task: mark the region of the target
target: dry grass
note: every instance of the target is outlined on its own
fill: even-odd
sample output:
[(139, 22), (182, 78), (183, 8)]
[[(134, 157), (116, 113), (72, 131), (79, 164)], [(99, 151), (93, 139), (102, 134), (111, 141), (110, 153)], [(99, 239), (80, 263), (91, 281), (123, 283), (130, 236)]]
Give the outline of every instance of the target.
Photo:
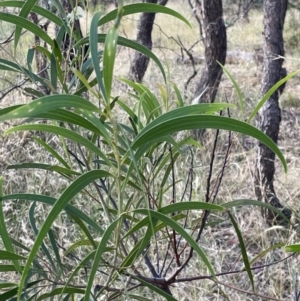
[[(56, 175), (40, 171), (23, 171), (5, 170), (9, 164), (24, 162), (40, 162), (55, 163), (54, 159), (34, 144), (30, 138), (31, 134), (27, 133), (24, 137), (18, 134), (5, 137), (0, 136), (0, 172), (4, 177), (4, 190), (6, 194), (26, 191), (57, 196), (68, 183)], [(276, 191), (281, 201), (294, 210), (295, 214), (299, 213), (298, 205), (299, 201), (300, 140), (299, 121), (300, 112), (299, 103), (300, 87), (298, 83), (299, 78), (295, 77), (287, 85), (284, 94), (281, 98), (282, 120), (279, 144), (288, 162), (289, 172), (285, 176), (278, 161), (275, 179)], [(177, 35), (188, 49), (200, 35), (192, 14), (186, 7), (184, 14), (194, 26), (192, 30), (182, 23), (162, 16), (157, 16), (154, 31), (154, 52), (167, 64), (169, 80), (176, 83), (183, 92), (185, 82), (192, 72), (191, 66), (176, 64), (176, 58), (180, 53), (180, 48), (170, 37), (177, 39)], [(242, 145), (243, 137), (236, 135), (217, 201), (221, 204), (236, 199), (248, 199), (255, 198), (253, 180), (255, 157), (255, 149), (245, 150)], [(250, 260), (271, 246), (277, 243), (296, 243), (299, 238), (297, 230), (280, 227), (269, 228), (261, 217), (259, 209), (247, 207), (233, 211), (244, 237)], [(200, 244), (212, 261), (217, 272), (242, 269), (243, 265), (236, 235), (232, 227), (226, 223), (216, 227), (208, 227), (205, 231)], [(265, 268), (259, 268), (253, 271), (256, 293), (290, 301), (293, 294), (293, 279), (298, 271), (299, 256)], [(267, 300), (262, 298), (220, 285), (208, 280), (202, 280), (175, 284), (171, 290), (179, 300), (226, 300), (223, 292), (232, 300)], [(240, 20), (233, 26), (228, 28), (228, 48), (252, 52), (254, 48), (261, 47), (262, 15), (259, 10), (252, 10), (250, 14), (250, 24)], [(244, 96), (246, 113), (251, 112), (257, 102), (259, 93), (261, 70), (254, 62), (241, 62), (236, 65), (226, 66), (239, 84)], [(5, 203), (4, 209), (8, 218), (9, 232), (27, 246), (32, 246), (33, 240), (26, 216), (29, 204), (16, 201)], [(205, 147), (195, 153), (193, 196), (196, 201), (204, 199), (214, 132), (209, 132)], [(300, 66), (297, 41), (293, 41), (298, 29), (299, 12), (290, 10), (287, 16), (285, 38), (289, 47), (286, 51), (287, 55), (285, 64), (290, 73)], [(63, 214), (55, 224), (59, 232), (59, 240), (66, 246), (80, 235)], [(218, 277), (221, 282), (241, 290), (251, 291), (251, 286), (246, 273)], [(117, 64), (115, 71), (116, 76), (126, 77), (133, 52), (122, 47), (118, 53)], [(236, 94), (229, 80), (224, 76), (218, 95), (218, 101), (227, 101), (237, 104)], [(162, 78), (156, 66), (151, 62), (143, 83), (158, 94), (157, 84), (162, 82)], [(223, 164), (228, 134), (222, 133), (218, 147), (213, 176), (215, 182)], [(258, 259), (255, 265), (259, 266), (283, 259), (288, 255), (279, 248)], [(138, 16), (125, 18), (120, 34), (131, 38), (135, 37), (135, 28)], [(207, 273), (201, 262), (195, 260), (183, 271), (182, 278)], [(78, 199), (73, 203), (92, 217), (96, 217), (94, 204)], [(186, 179), (189, 166), (189, 157), (176, 165), (177, 178)], [(22, 103), (28, 101), (22, 94), (15, 93), (6, 98), (0, 105), (4, 107), (9, 104)], [(186, 103), (193, 97), (195, 83), (199, 79), (199, 74), (190, 84), (186, 93)], [(116, 81), (115, 94), (134, 102), (125, 93), (123, 86)], [(60, 144), (55, 136), (46, 135), (42, 138), (56, 147)], [(45, 216), (50, 208), (43, 205), (38, 205), (36, 209)], [(204, 54), (201, 42), (193, 50), (195, 54)], [(12, 124), (1, 123), (1, 133)], [(183, 7), (172, 3), (170, 7), (181, 11)], [(184, 181), (178, 187), (178, 193), (183, 190)], [(170, 100), (175, 102), (175, 96), (170, 92)], [(1, 73), (2, 78), (10, 75)], [(0, 86), (4, 83), (0, 79)]]

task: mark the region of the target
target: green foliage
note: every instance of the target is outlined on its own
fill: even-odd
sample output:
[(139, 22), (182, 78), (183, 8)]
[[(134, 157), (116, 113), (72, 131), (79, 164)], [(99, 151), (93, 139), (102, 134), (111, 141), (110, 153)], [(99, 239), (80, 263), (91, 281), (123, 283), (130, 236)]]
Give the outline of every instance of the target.
[[(9, 261), (13, 264), (0, 263), (0, 271), (17, 272), (20, 276), (20, 283), (2, 283), (0, 300), (53, 300), (56, 295), (62, 300), (71, 300), (80, 295), (84, 301), (93, 300), (105, 292), (111, 301), (123, 295), (133, 299), (148, 300), (139, 295), (138, 287), (144, 287), (168, 300), (176, 300), (167, 290), (192, 257), (198, 257), (203, 264), (203, 269), (209, 271), (211, 278), (215, 277), (214, 264), (198, 242), (206, 221), (189, 230), (187, 222), (190, 218), (190, 212), (205, 213), (213, 212), (218, 213), (240, 205), (259, 205), (253, 201), (245, 200), (232, 202), (221, 206), (196, 200), (188, 202), (168, 199), (171, 192), (173, 196), (178, 181), (173, 176), (174, 163), (185, 157), (185, 150), (200, 144), (191, 137), (179, 138), (174, 134), (181, 131), (205, 128), (229, 130), (249, 135), (265, 143), (279, 158), (286, 171), (287, 167), (284, 157), (274, 142), (262, 132), (245, 122), (217, 115), (220, 110), (235, 109), (233, 105), (225, 103), (185, 105), (179, 89), (172, 83), (179, 105), (177, 109), (167, 110), (170, 100), (166, 94), (162, 96), (165, 105), (144, 85), (122, 80), (137, 92), (132, 97), (136, 103), (133, 107), (114, 95), (113, 87), (116, 50), (119, 44), (137, 50), (153, 59), (161, 71), (165, 86), (169, 85), (161, 62), (151, 51), (135, 42), (119, 36), (118, 29), (122, 16), (142, 12), (165, 13), (189, 24), (180, 14), (168, 8), (152, 4), (134, 4), (123, 7), (120, 2), (119, 8), (104, 16), (99, 12), (95, 13), (91, 23), (89, 36), (77, 39), (74, 34), (74, 49), (81, 55), (85, 46), (89, 45), (89, 56), (80, 55), (74, 59), (78, 69), (72, 61), (69, 66), (57, 40), (50, 38), (40, 27), (25, 19), (31, 11), (50, 20), (60, 28), (60, 33), (72, 33), (72, 25), (62, 22), (62, 8), (57, 1), (53, 1), (54, 9), (61, 13), (60, 17), (40, 7), (33, 0), (24, 2), (21, 6), (20, 1), (5, 1), (7, 7), (22, 7), (19, 17), (0, 12), (0, 20), (16, 24), (15, 47), (17, 47), (21, 32), (25, 29), (46, 41), (47, 47), (37, 46), (28, 51), (27, 66), (20, 66), (12, 61), (0, 59), (0, 70), (21, 73), (33, 83), (47, 87), (52, 95), (45, 95), (37, 88), (28, 87), (27, 92), (37, 99), (28, 104), (9, 107), (0, 111), (0, 121), (22, 119), (24, 123), (6, 130), (5, 135), (22, 131), (40, 131), (59, 136), (63, 153), (38, 137), (33, 139), (57, 160), (57, 165), (34, 162), (11, 165), (11, 169), (35, 168), (57, 173), (69, 183), (66, 189), (57, 197), (33, 194), (20, 194), (2, 195), (2, 178), (0, 182), (0, 233), (5, 250), (0, 250), (0, 259)], [(3, 204), (5, 200), (17, 200), (32, 201), (27, 216), (36, 239), (30, 250), (10, 236), (6, 228)], [(71, 269), (65, 264), (57, 244), (54, 223), (63, 211), (79, 229), (78, 240), (72, 243), (65, 255), (74, 254), (78, 248), (83, 248), (84, 258), (76, 258)], [(94, 202), (104, 222), (104, 227), (70, 203), (75, 197)], [(51, 69), (49, 79), (41, 78), (31, 67), (34, 52), (42, 53)], [(250, 264), (242, 235), (233, 214), (228, 214), (238, 237), (244, 263), (251, 282), (254, 287)], [(177, 262), (177, 269), (167, 271), (167, 275), (163, 280), (162, 271), (155, 270), (154, 261), (163, 261), (164, 257), (172, 264), (174, 257)], [(38, 203), (48, 204), (50, 209), (42, 224), (37, 224), (36, 217), (40, 214), (35, 210)], [(98, 27), (114, 20), (107, 34), (98, 34)], [(78, 157), (69, 153), (66, 146), (69, 141), (77, 145)], [(162, 254), (154, 255), (149, 251), (152, 246), (170, 251)], [(185, 262), (181, 256), (186, 249), (192, 256)], [(125, 124), (118, 119), (120, 112), (130, 121)], [(267, 98), (266, 96), (253, 111), (249, 121)], [(178, 250), (181, 239), (187, 244), (183, 249)], [(84, 288), (76, 282), (79, 275), (84, 283)], [(145, 268), (149, 270), (150, 276), (141, 274)], [(101, 285), (96, 286), (96, 277), (101, 278)], [(199, 233), (196, 239), (192, 233)], [(129, 294), (133, 290), (137, 295)], [(68, 74), (73, 75), (69, 81)], [(22, 250), (22, 256), (17, 253)]]

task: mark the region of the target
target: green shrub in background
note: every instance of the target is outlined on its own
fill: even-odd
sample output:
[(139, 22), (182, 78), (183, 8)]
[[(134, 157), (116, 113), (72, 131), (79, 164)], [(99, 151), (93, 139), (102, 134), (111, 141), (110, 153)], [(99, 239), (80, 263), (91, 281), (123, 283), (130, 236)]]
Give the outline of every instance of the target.
[[(57, 165), (34, 163), (15, 165), (9, 168), (39, 168), (57, 173), (68, 181), (68, 187), (57, 197), (24, 193), (20, 194), (2, 195), (0, 205), (0, 233), (4, 247), (0, 252), (0, 260), (10, 261), (10, 264), (0, 262), (0, 271), (16, 273), (21, 277), (18, 283), (1, 282), (0, 300), (77, 300), (96, 300), (105, 295), (107, 300), (124, 299), (151, 300), (151, 295), (159, 295), (168, 300), (175, 300), (171, 286), (193, 258), (198, 258), (206, 272), (215, 277), (213, 264), (198, 243), (203, 233), (210, 212), (224, 212), (232, 223), (238, 237), (245, 267), (253, 287), (253, 278), (243, 239), (230, 208), (242, 205), (271, 206), (262, 203), (248, 200), (236, 200), (221, 206), (215, 205), (209, 198), (203, 202), (196, 199), (181, 200), (176, 197), (176, 186), (179, 180), (174, 174), (174, 164), (184, 156), (189, 147), (198, 147), (199, 143), (189, 137), (178, 139), (175, 132), (204, 128), (221, 129), (250, 135), (264, 143), (276, 153), (286, 170), (286, 162), (278, 147), (266, 135), (247, 123), (227, 117), (219, 116), (218, 112), (225, 109), (235, 109), (233, 105), (225, 103), (185, 105), (178, 89), (173, 85), (179, 107), (169, 110), (171, 100), (161, 84), (161, 99), (154, 95), (146, 86), (123, 79), (122, 81), (135, 90), (133, 107), (112, 93), (115, 57), (118, 45), (132, 48), (151, 57), (156, 63), (162, 74), (164, 85), (168, 85), (163, 67), (159, 59), (146, 48), (128, 39), (118, 36), (118, 28), (123, 16), (141, 12), (159, 12), (178, 18), (189, 25), (181, 15), (168, 8), (152, 4), (132, 4), (124, 7), (119, 1), (119, 8), (105, 15), (96, 11), (91, 22), (89, 36), (79, 39), (74, 34), (76, 53), (81, 53), (85, 45), (89, 45), (89, 56), (84, 59), (79, 57), (78, 70), (72, 64), (68, 65), (59, 46), (65, 33), (72, 35), (72, 25), (63, 21), (66, 17), (58, 0), (52, 3), (60, 17), (28, 0), (23, 2), (19, 17), (0, 12), (0, 20), (16, 25), (15, 46), (17, 48), (21, 30), (27, 30), (47, 42), (47, 47), (38, 46), (28, 51), (27, 66), (20, 66), (12, 60), (0, 59), (0, 69), (20, 73), (31, 80), (33, 84), (46, 86), (50, 91), (50, 95), (45, 96), (36, 88), (27, 89), (36, 99), (27, 104), (8, 107), (0, 111), (0, 121), (19, 119), (24, 121), (6, 131), (5, 135), (21, 131), (39, 131), (59, 136), (64, 154), (36, 136), (35, 141), (57, 159)], [(3, 201), (14, 199), (31, 201), (28, 216), (36, 240), (30, 249), (8, 233), (3, 212)], [(64, 255), (75, 253), (77, 248), (84, 247), (85, 256), (75, 259), (72, 269), (63, 262), (53, 226), (55, 221), (63, 211), (78, 225), (81, 239), (75, 240)], [(59, 27), (58, 35), (54, 41), (39, 27), (26, 19), (31, 10)], [(101, 225), (71, 204), (72, 199), (80, 196), (94, 203), (103, 221)], [(32, 68), (34, 50), (43, 53), (48, 63), (50, 75), (48, 80), (39, 76)], [(37, 229), (35, 207), (38, 202), (48, 204), (51, 208), (41, 227)], [(115, 20), (107, 34), (98, 34), (98, 27)], [(203, 217), (191, 225), (190, 211), (198, 211)], [(277, 90), (276, 85), (261, 101), (248, 120), (252, 118), (271, 93)], [(71, 156), (66, 146), (70, 141), (77, 146), (77, 154)], [(120, 114), (126, 115), (129, 123), (121, 123), (118, 118)], [(19, 1), (7, 1), (6, 6), (19, 6)], [(153, 246), (157, 249), (156, 253), (149, 251)], [(79, 274), (81, 279), (80, 285), (76, 280)], [(18, 255), (17, 249), (22, 251), (23, 256)], [(90, 101), (87, 97), (87, 93), (92, 96)], [(73, 77), (68, 81), (69, 72)], [(99, 44), (104, 46), (99, 52)], [(186, 246), (178, 246), (182, 241)], [(189, 255), (184, 257), (184, 249)], [(172, 194), (172, 200), (167, 199)]]

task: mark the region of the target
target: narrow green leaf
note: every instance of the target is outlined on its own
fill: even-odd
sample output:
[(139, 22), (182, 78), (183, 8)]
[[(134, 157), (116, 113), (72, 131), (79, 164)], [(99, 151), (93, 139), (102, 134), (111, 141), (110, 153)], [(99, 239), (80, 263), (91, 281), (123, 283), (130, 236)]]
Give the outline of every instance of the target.
[(108, 241), (118, 224), (122, 221), (122, 217), (119, 217), (114, 221), (110, 224), (104, 233), (100, 242), (97, 248), (95, 255), (94, 262), (93, 262), (88, 281), (86, 288), (84, 299), (83, 301), (89, 301), (90, 295), (92, 290), (92, 286), (94, 282), (94, 278), (96, 274), (102, 255), (105, 251), (106, 247)]
[(2, 283), (1, 281), (0, 285), (0, 289), (3, 289), (11, 287), (16, 287), (19, 285), (16, 283)]
[(97, 245), (92, 236), (90, 232), (81, 219), (76, 216), (77, 215), (69, 214), (70, 216), (81, 229), (84, 233), (90, 242), (92, 246), (96, 249)]
[(81, 294), (83, 295), (85, 291), (84, 290), (84, 289), (72, 287), (66, 287), (62, 288), (57, 288), (53, 290), (49, 293), (46, 293), (40, 296), (35, 300), (39, 301), (47, 299), (48, 300), (52, 297), (63, 294), (62, 293), (62, 292), (65, 294)]
[(98, 118), (93, 114), (89, 111), (82, 110), (78, 113), (82, 113), (83, 117), (73, 112), (63, 109), (56, 109), (51, 111), (50, 111), (36, 115), (30, 118), (25, 120), (24, 123), (27, 123), (34, 119), (46, 119), (59, 121), (72, 124), (73, 125), (77, 125), (86, 129), (92, 132), (105, 137), (105, 133), (106, 129), (104, 127), (102, 123), (100, 127), (99, 124), (94, 120), (96, 119), (99, 123), (99, 118)]
[[(0, 300), (3, 301), (9, 300), (11, 300), (9, 301), (16, 300), (15, 298), (12, 298), (17, 295), (18, 291), (18, 286), (17, 288), (13, 288), (12, 290), (7, 291), (4, 293), (0, 295)], [(26, 290), (28, 291), (28, 289), (34, 286), (42, 281), (43, 280), (37, 280), (32, 282), (31, 282), (27, 284)], [(20, 296), (22, 296), (22, 290), (20, 293)]]
[(28, 69), (31, 73), (32, 71), (32, 64), (34, 56), (34, 50), (33, 48), (29, 48), (27, 54), (27, 61)]
[(25, 257), (18, 255), (12, 252), (1, 250), (0, 251), (0, 260), (15, 260), (26, 259)]
[[(102, 13), (100, 12), (96, 12), (93, 17), (91, 22), (90, 29), (89, 42), (91, 54), (92, 62), (93, 62), (94, 70), (95, 71), (98, 84), (99, 91), (102, 93), (103, 98), (107, 101), (107, 97), (103, 82), (102, 75), (100, 68), (99, 62), (98, 51), (98, 38), (97, 40), (98, 32), (98, 24), (99, 20), (102, 15)], [(76, 43), (75, 48), (77, 45)], [(85, 44), (87, 43), (82, 43)]]
[[(21, 10), (19, 14), (20, 17), (27, 18), (30, 12), (35, 5), (38, 0), (26, 0), (23, 5)], [(15, 32), (14, 45), (14, 49), (16, 49), (21, 35), (22, 27), (18, 26), (16, 26)]]
[[(14, 265), (2, 264), (0, 264), (0, 272), (18, 272), (18, 271)], [(23, 268), (23, 266), (20, 267)]]
[[(85, 257), (77, 266), (78, 267), (74, 268), (66, 283), (64, 287), (64, 289), (68, 287), (69, 284), (81, 268), (85, 268), (87, 263), (94, 258), (96, 251), (93, 251)], [(64, 290), (62, 290), (61, 294), (65, 293), (64, 292)]]
[[(42, 16), (46, 19), (48, 19), (60, 27), (63, 23), (62, 19), (58, 17), (50, 11), (41, 7), (37, 5), (36, 5), (32, 8), (32, 12), (34, 12)], [(24, 5), (24, 1), (18, 1), (12, 0), (14, 1), (6, 0), (0, 2), (0, 7), (9, 7), (20, 8)]]
[(171, 84), (173, 87), (177, 98), (177, 102), (179, 107), (184, 107), (184, 101), (182, 97), (181, 93), (176, 84), (171, 82)]
[(218, 63), (229, 78), (233, 85), (237, 93), (238, 98), (240, 106), (240, 107), (242, 114), (242, 120), (244, 120), (244, 102), (241, 90), (240, 90), (239, 86), (232, 75), (231, 74), (227, 69), (227, 68), (220, 63), (218, 61)]
[(21, 293), (25, 285), (25, 282), (30, 269), (32, 263), (44, 239), (56, 218), (61, 212), (68, 204), (71, 200), (74, 197), (83, 190), (86, 186), (90, 184), (94, 181), (100, 178), (105, 177), (113, 177), (111, 174), (105, 171), (97, 170), (93, 170), (86, 173), (79, 177), (68, 187), (66, 189), (57, 200), (53, 206), (38, 234), (35, 241), (27, 260), (26, 264), (23, 271), (22, 277), (20, 281), (18, 296), (18, 300), (21, 301)]
[(77, 175), (81, 175), (81, 173), (75, 171), (70, 169), (59, 166), (46, 164), (40, 163), (23, 163), (21, 164), (11, 165), (6, 168), (9, 169), (29, 169), (29, 168), (45, 170), (52, 171), (54, 171), (62, 175), (66, 176)]
[[(34, 215), (34, 211), (36, 206), (36, 202), (33, 202), (30, 207), (28, 215), (29, 215), (29, 221), (32, 229), (35, 235), (36, 236), (37, 236), (39, 231), (36, 225), (36, 223)], [(49, 251), (44, 242), (42, 242), (41, 247), (42, 251), (43, 251), (52, 267), (52, 268), (56, 273), (57, 269), (56, 266), (53, 261)]]
[(103, 152), (95, 145), (89, 140), (85, 138), (79, 134), (71, 130), (66, 129), (61, 127), (50, 125), (34, 124), (30, 124), (28, 125), (22, 125), (11, 128), (7, 130), (4, 134), (5, 135), (18, 131), (34, 130), (39, 131), (49, 132), (55, 134), (68, 138), (86, 147), (93, 152), (98, 155), (106, 162), (108, 166), (112, 166), (111, 162)]
[(117, 18), (113, 27), (109, 29), (109, 30), (106, 36), (104, 48), (103, 59), (103, 75), (107, 98), (107, 102), (109, 105), (110, 101), (112, 84), (114, 71), (114, 67), (116, 51), (118, 36), (118, 28), (122, 15), (123, 9), (122, 5), (119, 4)]
[[(44, 195), (30, 194), (9, 194), (11, 195), (6, 195), (1, 198), (0, 197), (0, 201), (9, 200), (24, 200), (35, 201), (39, 202), (53, 206), (57, 200), (55, 198), (48, 196)], [(85, 222), (101, 234), (105, 231), (95, 222), (83, 212), (75, 207), (69, 204), (63, 209), (67, 212), (75, 215)], [(12, 241), (13, 243), (14, 244), (20, 247), (29, 252), (30, 250), (29, 248), (25, 249), (25, 246), (19, 245), (17, 245), (17, 242)]]
[(204, 202), (193, 201), (189, 202), (176, 203), (168, 205), (157, 210), (163, 214), (168, 214), (172, 213), (177, 212), (188, 210), (213, 210), (222, 211), (225, 209), (222, 206), (208, 203)]
[(66, 20), (66, 13), (60, 1), (58, 0), (51, 0), (51, 2), (53, 5), (58, 11), (62, 20)]
[(269, 253), (270, 253), (276, 249), (277, 249), (281, 248), (285, 246), (285, 243), (280, 243), (273, 245), (263, 251), (256, 256), (250, 261), (250, 265), (252, 265), (257, 261), (262, 258)]
[(136, 209), (131, 212), (133, 212), (137, 214), (149, 215), (153, 218), (154, 218), (163, 222), (179, 233), (190, 245), (192, 247), (193, 247), (209, 270), (212, 276), (215, 277), (215, 273), (213, 268), (211, 264), (206, 256), (194, 239), (188, 234), (182, 226), (165, 215), (157, 211), (155, 211), (148, 209)]
[(48, 237), (49, 237), (52, 248), (53, 251), (57, 262), (60, 269), (61, 275), (63, 278), (64, 276), (64, 270), (57, 245), (56, 239), (54, 233), (52, 229), (49, 229), (48, 233)]
[(258, 112), (259, 110), (270, 97), (280, 86), (296, 75), (300, 72), (300, 69), (297, 70), (291, 73), (279, 81), (272, 87), (270, 89), (263, 97), (255, 108), (250, 115), (247, 121), (249, 123), (254, 117)]
[(34, 96), (36, 97), (34, 98), (39, 98), (44, 96), (45, 95), (41, 92), (35, 89), (29, 88), (31, 87), (28, 87), (24, 88), (25, 91), (26, 92)]
[(131, 300), (148, 301), (152, 301), (154, 299), (150, 299), (139, 295), (128, 294), (128, 296), (129, 296)]
[(16, 16), (12, 14), (0, 12), (0, 20), (10, 23), (17, 25), (15, 26), (19, 26), (24, 29), (25, 29), (38, 36), (51, 46), (55, 46), (52, 40), (49, 36), (49, 35), (45, 33), (45, 31), (40, 28), (40, 27), (29, 21), (25, 18), (18, 16)]
[[(149, 223), (149, 218), (147, 217), (137, 222), (136, 225), (131, 228), (122, 238), (123, 239), (124, 239), (140, 229), (148, 225)], [(171, 217), (172, 220), (177, 221), (182, 219), (186, 217), (186, 214), (184, 214), (180, 213)], [(157, 232), (167, 226), (162, 222), (159, 222), (157, 226), (156, 227), (154, 232), (157, 233)]]
[(33, 47), (35, 51), (41, 52), (43, 54), (49, 59), (47, 60), (51, 60), (51, 52), (47, 49), (39, 45), (34, 45)]
[(233, 215), (231, 214), (229, 210), (227, 212), (232, 224), (233, 224), (235, 231), (238, 237), (239, 243), (245, 267), (246, 270), (248, 274), (252, 287), (253, 291), (255, 291), (254, 282), (250, 264), (249, 261), (246, 248), (243, 239), (243, 237)]
[(63, 56), (61, 52), (61, 49), (56, 40), (54, 39), (53, 41), (55, 46), (53, 48), (53, 53), (57, 62), (59, 63), (59, 66), (61, 64), (63, 60)]
[[(149, 12), (156, 13), (161, 13), (170, 15), (175, 17), (179, 19), (185, 23), (191, 28), (192, 28), (191, 24), (180, 14), (177, 12), (167, 7), (161, 5), (145, 3), (136, 3), (138, 4), (133, 4), (124, 6), (122, 14), (123, 16), (130, 15), (137, 13), (145, 13)], [(115, 19), (117, 17), (118, 11), (119, 10), (115, 9), (100, 19), (98, 26), (100, 26)]]
[[(200, 103), (202, 104), (196, 104), (183, 107), (175, 109), (165, 113), (154, 120), (149, 124), (147, 126), (143, 131), (147, 131), (161, 124), (170, 120), (173, 120), (181, 117), (186, 116), (196, 115), (199, 120), (199, 115), (201, 115), (201, 119), (203, 114), (207, 114), (208, 112), (215, 113), (213, 112), (218, 112), (226, 108), (236, 108), (236, 106), (231, 104), (219, 103), (210, 104), (204, 103)], [(165, 135), (159, 135), (160, 137)]]
[(10, 67), (4, 64), (0, 63), (0, 70), (9, 71), (16, 72), (20, 72), (20, 71)]
[(49, 153), (53, 155), (65, 168), (70, 170), (70, 168), (67, 162), (59, 155), (57, 151), (55, 151), (52, 147), (42, 140), (36, 137), (33, 137), (33, 139), (46, 149)]
[(56, 58), (55, 58), (54, 54), (51, 55), (50, 64), (50, 81), (55, 91), (57, 91), (57, 81), (58, 77), (57, 66)]
[(10, 112), (5, 115), (0, 115), (0, 122), (2, 121), (19, 118), (26, 118), (35, 116), (39, 114), (60, 108), (64, 107), (69, 108), (77, 108), (84, 109), (100, 113), (102, 112), (99, 109), (89, 101), (79, 96), (72, 95), (66, 94), (61, 94), (59, 95), (52, 95), (43, 97), (31, 102), (31, 103), (22, 106)]
[(231, 208), (241, 206), (245, 206), (249, 205), (261, 207), (266, 208), (275, 212), (279, 215), (280, 215), (289, 225), (291, 221), (278, 209), (267, 203), (261, 201), (245, 199), (239, 199), (241, 200), (236, 200), (222, 204), (223, 207), (228, 209)]
[[(201, 202), (196, 202), (190, 201), (192, 202), (187, 202), (171, 204), (159, 209), (158, 211), (165, 215), (173, 213), (178, 212), (193, 210), (214, 210), (223, 211), (224, 209), (225, 208), (217, 205)], [(127, 237), (127, 236), (132, 234), (137, 231), (141, 228), (147, 225), (148, 221), (148, 217), (146, 217), (129, 230), (123, 238)]]
[[(141, 131), (132, 144), (132, 148), (135, 149), (144, 145), (148, 145), (159, 137), (175, 133), (179, 131), (206, 128), (227, 130), (241, 133), (255, 138), (266, 145), (268, 147), (278, 156), (284, 168), (284, 171), (287, 172), (287, 164), (283, 155), (274, 141), (265, 134), (256, 128), (244, 122), (221, 116), (200, 115), (200, 116), (191, 115), (178, 117), (171, 119), (164, 120), (164, 114), (149, 124)], [(178, 110), (187, 108), (179, 108)]]
[[(166, 75), (162, 64), (158, 57), (150, 50), (146, 47), (134, 41), (119, 36), (117, 40), (117, 44), (126, 47), (130, 48), (142, 53), (150, 58), (156, 63), (160, 70), (163, 76), (165, 83), (166, 81)], [(106, 34), (99, 34), (97, 35), (98, 39), (99, 44), (100, 43), (104, 43), (106, 38)], [(75, 46), (85, 44), (89, 42), (88, 37), (84, 38), (78, 42)]]
[[(3, 204), (4, 203), (0, 202), (0, 235), (4, 246), (6, 250), (12, 253), (14, 253), (14, 249), (9, 235), (7, 229), (5, 221), (5, 219), (3, 211)], [(18, 261), (17, 260), (13, 260), (13, 263), (16, 269), (20, 274), (22, 273), (22, 269)], [(0, 198), (2, 198), (2, 193), (3, 179), (4, 178), (0, 177)]]
[(285, 246), (284, 250), (286, 251), (284, 252), (298, 252), (296, 253), (300, 252), (300, 244), (293, 244), (295, 245), (291, 245)]
[[(84, 246), (93, 247), (93, 245), (89, 239), (85, 239), (77, 241), (67, 248), (67, 249), (64, 253), (65, 257), (66, 256), (71, 253), (77, 248)], [(106, 247), (105, 252), (107, 252), (115, 250), (115, 248), (111, 247)], [(95, 241), (94, 242), (96, 247), (94, 248), (96, 249), (99, 243)]]
[[(46, 86), (47, 86), (46, 81), (28, 70), (29, 69), (24, 68), (13, 62), (8, 61), (0, 58), (0, 66), (3, 65), (11, 67), (23, 73), (27, 76), (34, 81), (39, 82), (43, 85)], [(1, 21), (1, 16), (0, 19)]]

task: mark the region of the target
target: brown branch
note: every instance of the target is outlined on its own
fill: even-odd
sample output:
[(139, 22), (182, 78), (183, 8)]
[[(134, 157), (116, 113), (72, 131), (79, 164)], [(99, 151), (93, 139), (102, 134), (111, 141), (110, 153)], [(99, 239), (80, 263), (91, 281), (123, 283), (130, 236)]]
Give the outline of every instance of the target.
[[(185, 282), (196, 281), (206, 279), (210, 279), (214, 278), (210, 275), (198, 275), (200, 276), (187, 277), (181, 278), (177, 278), (173, 283)], [(277, 261), (275, 261), (271, 263), (250, 268), (250, 270), (255, 270), (264, 268), (272, 266), (284, 261), (292, 257), (298, 253), (292, 253), (292, 254), (284, 258)], [(238, 274), (247, 271), (244, 269), (238, 269), (240, 270), (229, 271), (218, 273), (215, 274), (216, 277), (224, 276), (232, 274)]]
[(275, 298), (265, 295), (257, 293), (250, 291), (244, 290), (231, 285), (225, 283), (220, 281), (215, 281), (216, 283), (227, 287), (240, 292), (247, 294), (252, 295), (266, 299), (278, 301), (285, 301), (287, 300)]

